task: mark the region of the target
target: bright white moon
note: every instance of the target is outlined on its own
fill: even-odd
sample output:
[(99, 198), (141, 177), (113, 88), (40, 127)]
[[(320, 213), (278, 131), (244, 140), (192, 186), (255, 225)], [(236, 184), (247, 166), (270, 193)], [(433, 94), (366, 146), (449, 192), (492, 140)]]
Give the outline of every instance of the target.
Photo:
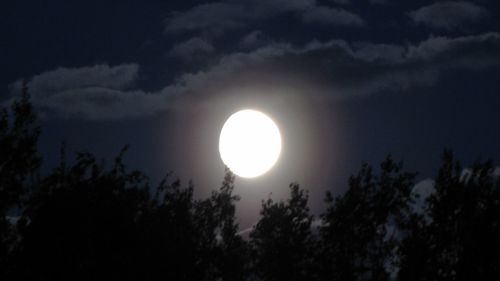
[(219, 150), (222, 160), (229, 168), (232, 172), (241, 177), (247, 178), (251, 178), (259, 176), (265, 173), (272, 168), (277, 161), (281, 151), (281, 136), (278, 128), (271, 118), (261, 112), (253, 110), (241, 110), (231, 115), (225, 123), (221, 131), (219, 142)]

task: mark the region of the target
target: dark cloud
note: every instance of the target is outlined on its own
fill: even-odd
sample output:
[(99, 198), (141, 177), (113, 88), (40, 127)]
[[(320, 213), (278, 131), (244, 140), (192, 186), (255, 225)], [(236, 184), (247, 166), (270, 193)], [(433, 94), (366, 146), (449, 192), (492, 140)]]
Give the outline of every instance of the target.
[(354, 57), (365, 61), (372, 62), (382, 61), (393, 62), (404, 62), (404, 55), (406, 51), (406, 46), (387, 44), (374, 44), (364, 42), (366, 43), (359, 43), (353, 44), (353, 48), (357, 50), (357, 51), (353, 53)]
[(214, 50), (214, 46), (208, 41), (199, 37), (195, 37), (186, 41), (176, 44), (172, 48), (169, 52), (169, 56), (174, 57), (178, 57), (184, 60), (191, 60), (197, 57), (212, 53)]
[[(40, 109), (43, 114), (55, 114), (59, 116), (75, 117), (87, 119), (110, 119), (134, 117), (147, 115), (165, 109), (169, 102), (164, 102), (168, 96), (162, 92), (154, 95), (140, 90), (132, 90), (138, 76), (139, 66), (135, 64), (126, 64), (111, 66), (105, 64), (78, 68), (67, 68), (61, 67), (32, 77), (28, 82), (32, 103)], [(13, 94), (20, 94), (20, 82), (16, 82), (12, 87)]]
[(253, 1), (245, 0), (224, 1), (198, 5), (186, 11), (173, 13), (166, 21), (165, 31), (170, 32), (197, 31), (207, 32), (211, 34), (220, 34), (227, 30), (236, 29), (246, 27), (252, 22), (269, 19), (277, 15), (285, 13), (294, 12), (302, 16), (306, 22), (335, 24), (346, 25), (351, 24), (358, 25), (361, 19), (359, 16), (344, 10), (330, 8), (319, 6), (315, 0), (273, 0), (273, 1), (261, 0)]
[[(33, 96), (33, 102), (41, 108), (64, 115), (95, 119), (123, 118), (147, 115), (163, 110), (187, 106), (194, 106), (228, 94), (251, 92), (253, 96), (257, 93), (292, 95), (296, 94), (313, 98), (346, 98), (373, 94), (382, 91), (400, 91), (416, 85), (433, 85), (443, 72), (453, 69), (479, 70), (492, 66), (500, 66), (500, 33), (487, 33), (481, 35), (452, 38), (444, 37), (433, 37), (414, 45), (400, 45), (365, 43), (351, 43), (341, 40), (333, 40), (326, 42), (312, 42), (302, 47), (276, 43), (248, 52), (237, 52), (222, 57), (218, 63), (201, 71), (181, 75), (179, 79), (161, 90), (152, 93), (131, 89), (137, 76), (138, 66), (133, 64), (114, 66), (101, 65), (71, 69), (62, 68), (37, 75), (30, 80), (28, 85)], [(256, 91), (263, 88), (273, 88), (273, 91)]]
[(183, 76), (182, 83), (194, 93), (220, 92), (223, 87), (235, 87), (267, 81), (281, 85), (292, 85), (307, 88), (306, 94), (338, 98), (373, 94), (382, 90), (401, 90), (416, 85), (433, 85), (441, 73), (450, 69), (469, 69), (473, 70), (500, 65), (500, 35), (496, 33), (488, 33), (482, 35), (453, 38), (441, 37), (432, 37), (416, 45), (399, 45), (364, 43), (350, 44), (342, 40), (334, 40), (327, 42), (313, 42), (303, 47), (297, 47), (287, 44), (272, 44), (249, 53), (236, 53), (223, 57), (219, 63), (208, 70)]
[(241, 48), (249, 50), (250, 49), (254, 49), (258, 47), (261, 47), (269, 43), (270, 39), (261, 31), (260, 30), (256, 30), (249, 33), (242, 38), (239, 44)]
[(247, 25), (245, 23), (255, 17), (245, 11), (245, 7), (239, 4), (235, 3), (216, 2), (197, 6), (184, 12), (175, 12), (167, 19), (166, 24), (165, 31), (170, 32), (177, 32), (197, 30), (208, 30), (218, 33), (230, 29), (240, 28)]
[(309, 9), (305, 11), (302, 17), (305, 23), (315, 23), (333, 25), (346, 25), (359, 26), (363, 25), (363, 21), (361, 17), (357, 15), (347, 11), (343, 9), (339, 9), (322, 6), (317, 6)]
[(338, 4), (345, 5), (350, 4), (350, 0), (330, 0), (333, 2)]
[(105, 65), (100, 65), (78, 68), (67, 68), (61, 67), (54, 70), (37, 75), (32, 78), (29, 86), (37, 91), (38, 95), (49, 95), (54, 92), (62, 92), (70, 89), (79, 88), (99, 87), (117, 90), (124, 90), (133, 86), (138, 76), (139, 68), (138, 64), (123, 64), (112, 67)]
[(451, 30), (473, 22), (477, 22), (488, 16), (488, 12), (483, 8), (473, 3), (462, 1), (453, 2), (449, 1), (450, 2), (438, 2), (428, 6), (423, 7), (410, 13), (410, 16), (415, 23), (422, 24), (435, 29), (446, 30)]

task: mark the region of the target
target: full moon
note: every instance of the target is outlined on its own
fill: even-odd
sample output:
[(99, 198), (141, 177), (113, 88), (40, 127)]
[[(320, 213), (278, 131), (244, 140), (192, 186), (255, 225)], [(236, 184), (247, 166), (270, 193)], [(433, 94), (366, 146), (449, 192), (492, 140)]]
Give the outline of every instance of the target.
[(219, 150), (223, 163), (235, 174), (244, 178), (253, 178), (261, 175), (267, 172), (274, 166), (278, 159), (281, 151), (281, 137), (279, 129), (273, 120), (263, 113), (255, 110), (241, 110), (231, 115), (224, 124), (220, 134), (219, 143)]

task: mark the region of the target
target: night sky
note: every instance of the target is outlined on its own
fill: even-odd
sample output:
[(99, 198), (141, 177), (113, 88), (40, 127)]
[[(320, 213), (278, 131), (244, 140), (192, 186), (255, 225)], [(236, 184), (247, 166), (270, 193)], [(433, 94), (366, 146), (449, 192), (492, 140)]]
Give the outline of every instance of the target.
[(129, 166), (146, 172), (154, 183), (171, 170), (185, 183), (192, 178), (197, 196), (204, 196), (219, 185), (224, 175), (224, 166), (218, 154), (218, 136), (225, 119), (239, 109), (252, 108), (265, 112), (275, 120), (282, 132), (283, 150), (277, 165), (264, 176), (252, 180), (237, 178), (235, 192), (241, 196), (238, 211), (242, 228), (250, 226), (257, 218), (261, 200), (270, 197), (280, 199), (288, 194), (288, 183), (296, 181), (310, 191), (312, 211), (321, 210), (325, 190), (338, 194), (347, 189), (347, 178), (365, 162), (376, 165), (390, 152), (395, 159), (404, 160), (407, 170), (419, 172), (418, 181), (434, 176), (443, 149), (450, 148), (466, 164), (479, 158), (500, 159), (500, 94), (498, 88), (500, 73), (500, 3), (496, 0), (456, 1), (336, 0), (231, 0), (216, 2), (175, 1), (3, 1), (0, 7), (1, 102), (7, 104), (20, 93), (21, 80), (25, 79), (42, 128), (39, 150), (44, 157), (44, 170), (49, 171), (58, 164), (61, 143), (66, 142), (69, 156), (78, 151), (89, 151), (109, 163), (125, 144), (131, 145), (125, 161)]

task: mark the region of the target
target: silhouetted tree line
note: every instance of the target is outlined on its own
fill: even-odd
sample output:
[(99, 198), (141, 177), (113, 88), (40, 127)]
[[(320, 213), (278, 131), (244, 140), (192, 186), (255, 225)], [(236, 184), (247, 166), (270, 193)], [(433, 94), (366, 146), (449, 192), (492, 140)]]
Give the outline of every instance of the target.
[(365, 280), (500, 280), (500, 180), (491, 161), (479, 162), (465, 170), (448, 150), (443, 155), (443, 161), (434, 180), (434, 190), (419, 208), (415, 208), (419, 193), (414, 190), (416, 174), (404, 171), (402, 165), (388, 156), (376, 170), (365, 164), (358, 173), (349, 178), (347, 191), (341, 195), (326, 194), (327, 209), (315, 219), (308, 207), (308, 193), (297, 184), (291, 184), (289, 200), (276, 202), (271, 199), (263, 201), (259, 220), (246, 240), (241, 237), (235, 215), (234, 176), (227, 170), (220, 188), (204, 199), (193, 198), (193, 184), (183, 187), (179, 181), (168, 176), (157, 186), (152, 186), (143, 172), (127, 170), (122, 160), (125, 148), (110, 167), (100, 164), (91, 153), (79, 153), (71, 166), (67, 162), (62, 148), (60, 165), (47, 175), (40, 175), (41, 158), (36, 150), (39, 132), (25, 87), (22, 98), (0, 112), (0, 280), (224, 280), (231, 281), (246, 280), (285, 281), (328, 280), (350, 281)]

